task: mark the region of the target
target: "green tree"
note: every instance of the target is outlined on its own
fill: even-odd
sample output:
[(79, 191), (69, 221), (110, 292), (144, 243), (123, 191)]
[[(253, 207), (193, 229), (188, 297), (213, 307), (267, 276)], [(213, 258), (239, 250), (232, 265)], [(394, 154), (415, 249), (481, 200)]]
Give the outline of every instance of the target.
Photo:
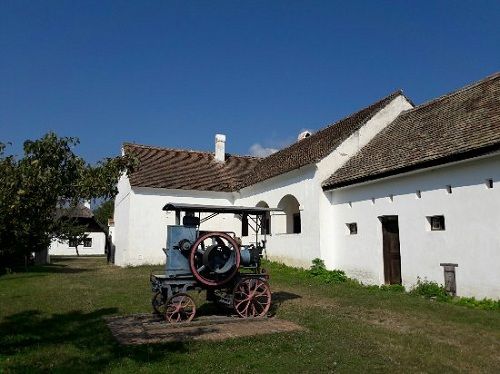
[(117, 193), (116, 183), (121, 174), (131, 171), (137, 162), (135, 157), (125, 156), (105, 159), (92, 166), (72, 151), (79, 143), (79, 139), (70, 137), (59, 137), (53, 133), (49, 133), (37, 140), (28, 140), (23, 143), (24, 155), (20, 158), (5, 154), (6, 146), (0, 142), (0, 270), (20, 259), (26, 258), (30, 253), (46, 250), (53, 238), (66, 239), (82, 236), (83, 228), (75, 225), (75, 222), (61, 214), (57, 214), (59, 208), (71, 209), (77, 206), (81, 201), (99, 198), (112, 199)]
[(113, 218), (114, 212), (114, 199), (110, 199), (103, 202), (93, 211), (95, 219), (101, 224), (102, 227), (107, 229), (108, 227), (108, 219), (109, 219)]

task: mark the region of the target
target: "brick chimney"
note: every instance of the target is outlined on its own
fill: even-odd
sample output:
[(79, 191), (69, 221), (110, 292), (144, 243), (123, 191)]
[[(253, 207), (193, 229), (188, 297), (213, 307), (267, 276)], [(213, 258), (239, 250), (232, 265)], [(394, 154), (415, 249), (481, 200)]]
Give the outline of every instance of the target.
[(215, 137), (215, 160), (221, 162), (225, 162), (225, 148), (226, 136), (222, 134), (216, 134)]

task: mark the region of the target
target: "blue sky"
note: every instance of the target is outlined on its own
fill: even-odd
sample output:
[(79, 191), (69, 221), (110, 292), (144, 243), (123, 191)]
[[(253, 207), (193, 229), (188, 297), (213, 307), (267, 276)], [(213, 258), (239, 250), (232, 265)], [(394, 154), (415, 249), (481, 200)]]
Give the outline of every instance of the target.
[(39, 137), (50, 130), (62, 135), (80, 137), (78, 152), (91, 161), (119, 153), (122, 142), (127, 141), (168, 147), (213, 150), (214, 133), (226, 133), (228, 152), (248, 155), (252, 146), (278, 148), (293, 140), (301, 129), (319, 129), (400, 88), (418, 104), (500, 70), (500, 2), (470, 1), (418, 1), (236, 1), (42, 1), (0, 0), (0, 142), (14, 142), (13, 150), (18, 152), (24, 139)]

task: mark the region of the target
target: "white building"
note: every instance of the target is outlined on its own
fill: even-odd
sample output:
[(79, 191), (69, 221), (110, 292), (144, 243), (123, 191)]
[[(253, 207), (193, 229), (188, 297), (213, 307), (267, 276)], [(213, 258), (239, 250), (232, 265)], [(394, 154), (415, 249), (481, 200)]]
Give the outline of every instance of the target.
[[(401, 283), (412, 286), (418, 277), (444, 283), (443, 262), (456, 264), (457, 295), (500, 298), (500, 282), (500, 236), (497, 229), (500, 219), (500, 193), (494, 184), (500, 179), (497, 151), (500, 147), (500, 73), (463, 89), (416, 107), (399, 91), (309, 136), (302, 137), (290, 146), (263, 159), (225, 154), (225, 136), (217, 136), (215, 153), (152, 147), (125, 143), (123, 152), (137, 154), (141, 163), (137, 171), (119, 181), (119, 193), (115, 201), (115, 263), (122, 266), (165, 262), (163, 249), (166, 241), (166, 225), (175, 223), (175, 217), (161, 210), (167, 202), (225, 205), (279, 207), (283, 212), (272, 214), (267, 241), (267, 252), (270, 258), (292, 265), (306, 267), (317, 257), (324, 259), (328, 268), (342, 269), (350, 276), (367, 283)], [(231, 230), (242, 236), (241, 221), (235, 216), (220, 216), (203, 224), (202, 228)], [(253, 238), (243, 237), (244, 242)]]
[(105, 232), (95, 219), (88, 203), (83, 204), (70, 211), (65, 211), (64, 215), (68, 215), (68, 219), (75, 219), (78, 221), (78, 225), (86, 226), (88, 231), (84, 232), (86, 236), (82, 243), (75, 240), (63, 240), (53, 239), (48, 251), (49, 255), (67, 256), (84, 255), (105, 255), (106, 237)]

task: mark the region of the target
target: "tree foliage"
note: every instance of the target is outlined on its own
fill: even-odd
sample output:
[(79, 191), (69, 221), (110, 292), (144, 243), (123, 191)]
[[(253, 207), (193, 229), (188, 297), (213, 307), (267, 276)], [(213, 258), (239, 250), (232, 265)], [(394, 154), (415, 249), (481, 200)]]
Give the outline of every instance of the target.
[(5, 153), (6, 145), (0, 142), (0, 262), (4, 262), (46, 249), (54, 237), (62, 239), (81, 236), (82, 228), (75, 225), (74, 221), (57, 213), (59, 208), (64, 207), (70, 209), (77, 206), (81, 201), (99, 198), (112, 199), (117, 193), (116, 182), (122, 173), (131, 171), (137, 163), (135, 157), (125, 156), (105, 159), (92, 166), (72, 151), (80, 143), (76, 137), (59, 137), (53, 133), (49, 133), (37, 140), (28, 140), (23, 143), (24, 155), (20, 158)]
[(113, 218), (114, 212), (114, 199), (110, 199), (105, 201), (98, 207), (93, 211), (95, 219), (105, 228), (109, 227), (108, 226), (108, 219)]

